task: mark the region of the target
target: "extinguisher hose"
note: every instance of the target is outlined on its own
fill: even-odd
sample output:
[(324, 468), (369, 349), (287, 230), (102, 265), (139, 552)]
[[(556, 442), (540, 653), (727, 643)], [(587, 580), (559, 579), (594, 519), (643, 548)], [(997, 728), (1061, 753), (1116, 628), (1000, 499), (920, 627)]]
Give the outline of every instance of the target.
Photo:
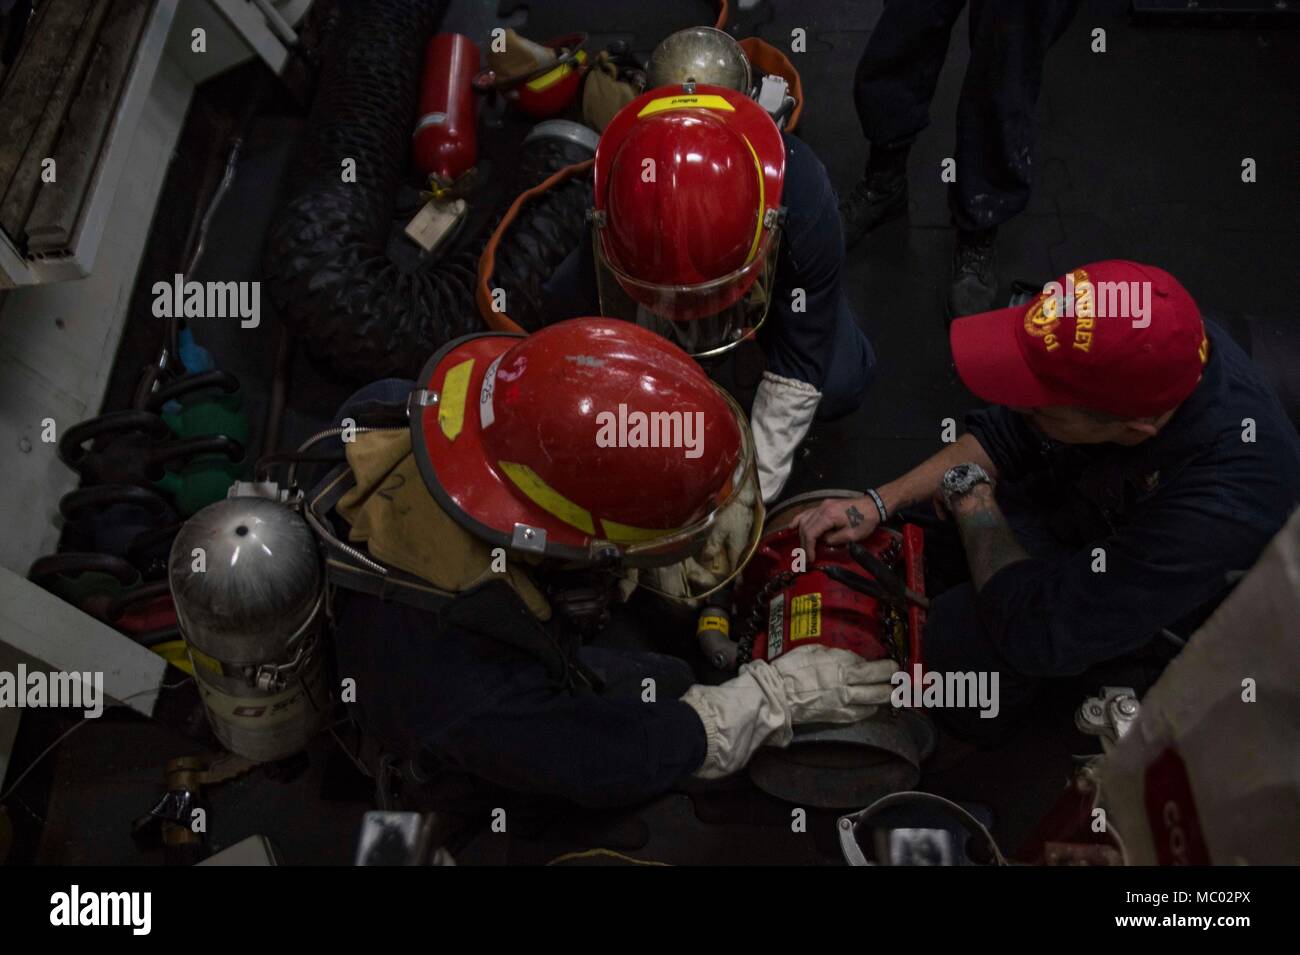
[(910, 603), (927, 610), (930, 604), (927, 599), (909, 590), (900, 591), (839, 566), (818, 564), (809, 569), (820, 571), (830, 578), (862, 594), (883, 602), (895, 602)]
[(849, 547), (850, 555), (880, 583), (891, 594), (927, 611), (930, 603), (926, 597), (908, 588), (902, 578), (859, 542), (850, 542)]

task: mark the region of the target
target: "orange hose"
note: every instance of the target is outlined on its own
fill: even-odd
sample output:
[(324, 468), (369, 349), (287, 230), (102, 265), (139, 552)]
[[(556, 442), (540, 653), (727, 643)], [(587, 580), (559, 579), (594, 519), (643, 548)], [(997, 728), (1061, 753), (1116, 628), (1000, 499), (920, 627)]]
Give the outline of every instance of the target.
[(524, 329), (511, 319), (505, 311), (497, 311), (492, 308), (492, 296), (489, 284), (494, 269), (497, 247), (510, 226), (514, 222), (525, 203), (563, 181), (586, 173), (594, 164), (594, 158), (560, 169), (538, 185), (520, 194), (513, 202), (488, 240), (479, 259), (476, 299), (482, 317), (488, 327), (496, 331), (515, 333), (526, 333)]
[(720, 30), (724, 30), (729, 16), (729, 0), (720, 0), (720, 9), (718, 18), (715, 24), (715, 29)]

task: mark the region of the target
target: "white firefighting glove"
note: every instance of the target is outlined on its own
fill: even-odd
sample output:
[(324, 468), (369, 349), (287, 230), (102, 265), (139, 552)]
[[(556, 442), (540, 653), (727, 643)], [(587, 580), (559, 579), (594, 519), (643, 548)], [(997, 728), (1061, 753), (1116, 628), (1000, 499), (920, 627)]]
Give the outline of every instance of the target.
[(694, 595), (704, 593), (716, 587), (739, 568), (747, 554), (757, 516), (754, 511), (758, 484), (751, 479), (741, 487), (733, 501), (718, 514), (702, 549), (698, 554), (666, 567), (630, 569), (620, 582), (620, 597), (625, 601), (630, 598), (637, 584), (643, 584), (655, 591), (667, 594), (692, 607), (699, 607), (699, 601)]
[(806, 435), (813, 422), (815, 413), (822, 396), (820, 391), (811, 384), (765, 371), (758, 386), (752, 408), (751, 419), (760, 489), (764, 503), (769, 504), (779, 496), (789, 478), (793, 465), (795, 451)]
[(891, 676), (898, 669), (893, 660), (869, 661), (847, 650), (815, 645), (797, 649), (778, 657), (774, 664), (756, 660), (742, 667), (737, 677), (719, 686), (694, 685), (680, 698), (698, 712), (706, 730), (707, 750), (704, 762), (694, 775), (706, 779), (727, 776), (743, 768), (761, 745), (787, 746), (793, 736), (793, 726), (805, 723), (852, 723), (871, 716), (879, 705), (889, 702), (892, 691)]

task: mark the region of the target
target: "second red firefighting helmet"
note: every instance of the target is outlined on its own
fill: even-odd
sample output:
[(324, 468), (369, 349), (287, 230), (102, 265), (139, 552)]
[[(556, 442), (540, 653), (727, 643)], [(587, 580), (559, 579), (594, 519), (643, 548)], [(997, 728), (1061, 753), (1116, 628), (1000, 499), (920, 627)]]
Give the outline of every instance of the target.
[(599, 140), (594, 169), (594, 241), (602, 312), (635, 321), (671, 338), (695, 356), (727, 350), (754, 332), (766, 314), (779, 239), (781, 198), (785, 169), (785, 146), (775, 123), (757, 103), (738, 91), (717, 86), (689, 86), (654, 89), (632, 101), (615, 116)]

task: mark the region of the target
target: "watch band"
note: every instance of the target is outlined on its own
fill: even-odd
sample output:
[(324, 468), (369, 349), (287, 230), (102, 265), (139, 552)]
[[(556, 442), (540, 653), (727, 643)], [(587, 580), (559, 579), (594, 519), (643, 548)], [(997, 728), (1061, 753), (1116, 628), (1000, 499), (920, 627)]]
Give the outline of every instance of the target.
[(887, 508), (882, 498), (876, 490), (872, 488), (868, 488), (865, 493), (874, 503), (879, 513), (880, 523), (885, 523), (889, 517)]

